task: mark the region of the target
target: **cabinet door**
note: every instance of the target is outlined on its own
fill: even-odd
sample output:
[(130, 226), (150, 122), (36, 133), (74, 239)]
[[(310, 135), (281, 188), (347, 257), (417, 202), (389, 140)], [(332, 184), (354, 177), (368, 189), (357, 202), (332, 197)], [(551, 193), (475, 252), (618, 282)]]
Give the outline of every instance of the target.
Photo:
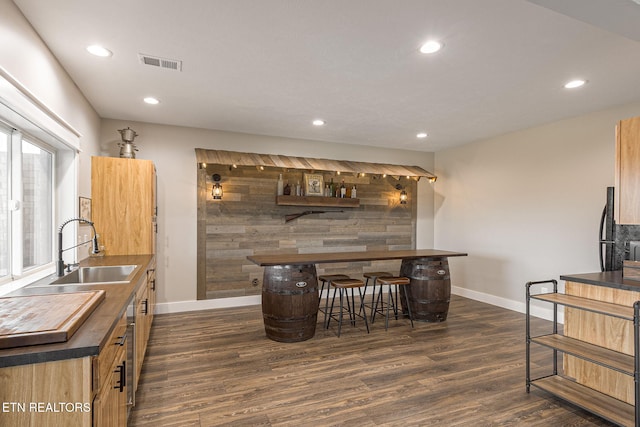
[(154, 316), (154, 312), (156, 303), (156, 264), (155, 260), (151, 263), (147, 272), (148, 298), (148, 314), (149, 320), (147, 325), (149, 330), (147, 333), (147, 340), (151, 328)]
[(636, 117), (629, 119), (620, 121), (616, 129), (616, 153), (615, 212), (616, 222), (619, 224), (640, 224), (640, 117)]
[(152, 161), (146, 160), (101, 157), (92, 157), (92, 200), (93, 222), (108, 255), (154, 254), (155, 250), (155, 168)]
[(101, 427), (126, 426), (127, 422), (127, 387), (132, 385), (126, 384), (126, 354), (125, 347), (121, 347), (116, 354), (114, 362), (111, 366), (111, 374), (94, 400), (93, 409), (94, 407), (94, 427)]
[(135, 336), (136, 368), (134, 391), (137, 390), (137, 387), (146, 350), (149, 330), (149, 309), (148, 288), (146, 285), (140, 287), (136, 294), (136, 307), (135, 330)]

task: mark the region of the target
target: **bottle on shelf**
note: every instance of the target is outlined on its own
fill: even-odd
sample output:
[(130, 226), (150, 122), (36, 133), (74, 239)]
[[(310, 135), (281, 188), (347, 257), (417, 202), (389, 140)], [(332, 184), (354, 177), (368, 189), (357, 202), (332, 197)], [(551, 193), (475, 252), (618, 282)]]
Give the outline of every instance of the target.
[(295, 189), (295, 195), (297, 196), (301, 196), (301, 190), (300, 181), (297, 181)]
[(282, 174), (279, 174), (279, 177), (277, 183), (277, 195), (280, 196), (284, 194), (284, 185), (282, 177)]
[(351, 190), (351, 198), (357, 198), (357, 189), (355, 184), (354, 184)]
[(342, 180), (340, 188), (340, 198), (345, 198), (346, 196), (346, 189), (345, 185), (344, 180)]
[(291, 188), (288, 182), (287, 180), (287, 182), (283, 189), (283, 194), (286, 195), (291, 195)]
[(325, 186), (324, 193), (324, 197), (330, 197), (330, 191), (329, 186), (327, 183)]
[(329, 186), (330, 193), (329, 191), (329, 197), (335, 197), (335, 187), (333, 182), (333, 178), (332, 177)]

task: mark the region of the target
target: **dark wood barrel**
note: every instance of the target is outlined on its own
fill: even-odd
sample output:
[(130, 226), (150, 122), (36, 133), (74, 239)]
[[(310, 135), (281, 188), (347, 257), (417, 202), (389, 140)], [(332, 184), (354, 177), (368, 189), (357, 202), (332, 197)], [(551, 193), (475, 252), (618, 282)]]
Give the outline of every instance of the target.
[(316, 270), (315, 265), (293, 265), (271, 266), (265, 267), (262, 294), (262, 307), (265, 330), (267, 337), (273, 340), (281, 342), (297, 342), (307, 340), (314, 336), (316, 325), (319, 300)]
[(451, 291), (450, 275), (447, 258), (420, 258), (416, 259), (403, 259), (399, 275), (410, 278), (410, 285), (401, 287), (401, 292), (405, 287), (408, 294), (409, 303), (414, 320), (430, 322), (441, 322), (446, 320), (448, 313)]

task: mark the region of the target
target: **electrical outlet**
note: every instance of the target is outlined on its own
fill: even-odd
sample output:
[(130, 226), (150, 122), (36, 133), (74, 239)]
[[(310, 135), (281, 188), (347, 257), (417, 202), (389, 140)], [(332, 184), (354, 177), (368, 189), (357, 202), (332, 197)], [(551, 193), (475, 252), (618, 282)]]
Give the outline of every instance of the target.
[(544, 293), (548, 293), (549, 291), (550, 290), (546, 287), (541, 287), (541, 292)]

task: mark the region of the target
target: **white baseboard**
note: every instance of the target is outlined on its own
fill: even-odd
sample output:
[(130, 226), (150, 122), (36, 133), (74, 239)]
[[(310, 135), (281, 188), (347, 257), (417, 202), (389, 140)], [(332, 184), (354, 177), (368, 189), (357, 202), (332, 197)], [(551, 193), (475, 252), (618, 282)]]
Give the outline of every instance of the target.
[[(455, 286), (452, 286), (452, 293), (464, 297), (521, 313), (526, 313), (526, 306), (525, 302), (512, 300), (492, 295)], [(532, 316), (551, 321), (553, 320), (553, 307), (549, 304), (545, 304), (548, 308), (532, 304), (530, 308)], [(563, 311), (559, 309), (558, 316), (558, 322), (563, 324)]]
[(162, 314), (184, 312), (215, 309), (256, 305), (261, 305), (261, 295), (255, 295), (253, 296), (222, 298), (206, 300), (184, 301), (164, 303), (157, 303), (154, 313), (157, 314)]
[[(255, 295), (251, 296), (213, 299), (209, 300), (183, 301), (176, 302), (162, 303), (156, 304), (155, 314), (163, 314), (194, 311), (215, 309), (248, 306), (261, 304), (261, 295)], [(526, 307), (524, 302), (511, 300), (493, 295), (467, 289), (455, 286), (452, 286), (452, 293), (464, 297), (500, 307), (525, 314)], [(549, 308), (537, 306), (532, 304), (531, 309), (531, 315), (540, 318), (547, 320), (553, 320), (553, 311), (550, 305)], [(558, 312), (558, 322), (563, 324), (563, 311)]]

